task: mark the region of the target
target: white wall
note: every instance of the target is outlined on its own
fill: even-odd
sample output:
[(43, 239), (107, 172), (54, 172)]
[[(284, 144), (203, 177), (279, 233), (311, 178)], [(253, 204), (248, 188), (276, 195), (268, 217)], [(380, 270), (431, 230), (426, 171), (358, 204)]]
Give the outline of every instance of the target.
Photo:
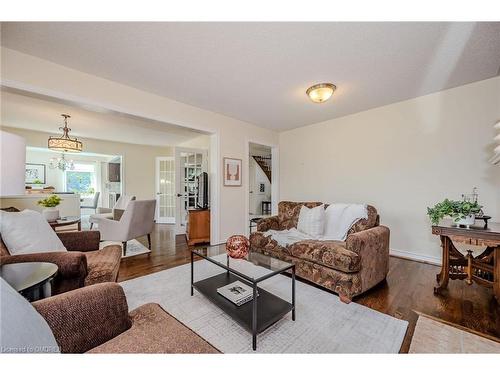
[[(67, 100), (72, 100), (78, 103), (106, 108), (112, 110), (172, 124), (218, 134), (217, 150), (211, 150), (211, 155), (218, 159), (218, 164), (221, 168), (223, 157), (231, 157), (246, 160), (246, 143), (249, 138), (259, 143), (270, 144), (278, 144), (278, 133), (235, 119), (195, 107), (75, 70), (41, 59), (2, 47), (1, 52), (2, 64), (1, 68), (2, 82), (5, 86), (26, 90)], [(223, 241), (229, 236), (236, 233), (244, 233), (248, 225), (246, 208), (247, 196), (244, 187), (222, 187), (222, 175), (217, 185), (220, 199), (220, 212), (214, 213), (220, 222), (220, 226), (217, 240)], [(246, 184), (248, 165), (243, 164), (243, 184)], [(217, 87), (207, 87), (207, 95), (210, 95), (210, 90), (217, 90)]]
[[(469, 193), (473, 187), (478, 187), (480, 203), (485, 206), (484, 210), (496, 221), (500, 221), (500, 168), (487, 163), (492, 154), (494, 133), (493, 124), (500, 119), (500, 77), (486, 80), (406, 101), (289, 131), (280, 134), (280, 200), (318, 200), (326, 202), (361, 202), (373, 204), (379, 211), (382, 223), (391, 229), (391, 249), (402, 251), (398, 254), (430, 261), (440, 261), (441, 255), (438, 239), (430, 233), (430, 223), (426, 215), (426, 208), (445, 198), (459, 199), (462, 193)], [(335, 96), (332, 101), (321, 105), (335, 105)]]

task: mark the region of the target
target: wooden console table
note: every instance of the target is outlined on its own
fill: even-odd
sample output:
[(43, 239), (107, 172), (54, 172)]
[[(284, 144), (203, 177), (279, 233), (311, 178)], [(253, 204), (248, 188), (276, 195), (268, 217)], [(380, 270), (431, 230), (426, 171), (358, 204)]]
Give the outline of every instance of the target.
[[(456, 279), (465, 280), (469, 285), (475, 282), (484, 286), (492, 288), (496, 300), (500, 303), (500, 223), (488, 223), (488, 227), (480, 226), (472, 226), (469, 228), (454, 226), (451, 221), (444, 221), (444, 222), (432, 227), (432, 233), (440, 236), (442, 249), (443, 254), (441, 272), (436, 276), (438, 284), (434, 289), (434, 293), (438, 293), (447, 287), (449, 279)], [(457, 250), (453, 242), (471, 245), (486, 246), (486, 249), (480, 254), (474, 257), (472, 251), (468, 250), (466, 256)]]

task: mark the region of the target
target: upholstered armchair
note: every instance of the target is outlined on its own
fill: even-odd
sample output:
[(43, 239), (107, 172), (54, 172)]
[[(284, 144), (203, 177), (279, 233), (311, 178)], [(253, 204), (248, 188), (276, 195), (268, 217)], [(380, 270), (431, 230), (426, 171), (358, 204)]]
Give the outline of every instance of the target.
[(166, 312), (157, 304), (149, 303), (139, 307), (129, 313), (127, 301), (122, 288), (117, 283), (105, 283), (86, 287), (41, 300), (30, 304), (0, 277), (1, 295), (1, 328), (2, 334), (1, 351), (14, 353), (21, 348), (28, 352), (77, 353), (218, 353), (217, 349)]
[(85, 286), (103, 282), (116, 281), (117, 279), (121, 257), (121, 251), (120, 246), (115, 245), (107, 246), (99, 251), (100, 239), (100, 233), (97, 231), (82, 231), (78, 232), (61, 232), (57, 234), (68, 251), (64, 252), (49, 252), (14, 255), (10, 255), (9, 251), (0, 236), (0, 264), (16, 263), (23, 262), (47, 262), (56, 264), (59, 268), (52, 287), (52, 294), (54, 295)]
[(89, 219), (90, 225), (90, 229), (92, 229), (94, 224), (99, 224), (100, 219), (119, 219), (131, 201), (136, 199), (136, 196), (121, 195), (112, 208), (97, 207), (96, 214), (90, 215)]
[(98, 202), (100, 194), (100, 192), (96, 192), (93, 197), (91, 205), (81, 205), (80, 208), (83, 209), (92, 209), (96, 211), (97, 209)]
[(118, 241), (123, 243), (123, 254), (126, 255), (127, 241), (143, 236), (147, 236), (148, 240), (149, 249), (151, 249), (151, 233), (154, 227), (154, 220), (156, 204), (156, 200), (135, 200), (130, 202), (120, 220), (102, 219), (99, 222), (99, 229), (103, 240), (110, 241)]

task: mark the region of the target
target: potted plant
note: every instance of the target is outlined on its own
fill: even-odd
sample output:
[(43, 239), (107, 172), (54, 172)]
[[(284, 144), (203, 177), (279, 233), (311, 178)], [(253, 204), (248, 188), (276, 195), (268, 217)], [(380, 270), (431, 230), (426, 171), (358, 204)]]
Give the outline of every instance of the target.
[(474, 224), (475, 220), (475, 215), (481, 211), (482, 206), (476, 202), (472, 202), (467, 200), (457, 201), (446, 199), (431, 208), (427, 207), (427, 213), (433, 225), (437, 225), (439, 221), (446, 217), (450, 217), (456, 225), (464, 225), (468, 227)]
[(37, 179), (35, 179), (32, 183), (33, 190), (34, 189), (43, 189), (43, 182), (41, 180)]
[(55, 208), (61, 203), (62, 199), (57, 195), (53, 194), (46, 198), (38, 201), (37, 204), (45, 208), (42, 212), (42, 214), (47, 221), (50, 222), (56, 221), (59, 217), (59, 210)]

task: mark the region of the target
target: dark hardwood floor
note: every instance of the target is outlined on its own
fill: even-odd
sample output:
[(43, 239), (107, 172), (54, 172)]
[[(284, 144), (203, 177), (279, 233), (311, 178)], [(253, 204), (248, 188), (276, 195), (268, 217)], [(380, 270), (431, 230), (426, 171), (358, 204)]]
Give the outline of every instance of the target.
[[(495, 337), (500, 337), (500, 307), (493, 297), (492, 290), (476, 284), (469, 286), (463, 281), (451, 280), (447, 291), (438, 296), (433, 294), (433, 287), (436, 281), (435, 276), (439, 272), (439, 267), (423, 263), (391, 257), (389, 274), (386, 280), (363, 295), (355, 298), (354, 302), (395, 317), (409, 321), (409, 327), (400, 352), (407, 352), (418, 316), (416, 311)], [(175, 236), (171, 225), (157, 224), (152, 235), (152, 251), (150, 255), (142, 255), (122, 260), (119, 276), (119, 281), (127, 280), (190, 262), (190, 253), (184, 236)], [(147, 239), (138, 239), (147, 247)]]

